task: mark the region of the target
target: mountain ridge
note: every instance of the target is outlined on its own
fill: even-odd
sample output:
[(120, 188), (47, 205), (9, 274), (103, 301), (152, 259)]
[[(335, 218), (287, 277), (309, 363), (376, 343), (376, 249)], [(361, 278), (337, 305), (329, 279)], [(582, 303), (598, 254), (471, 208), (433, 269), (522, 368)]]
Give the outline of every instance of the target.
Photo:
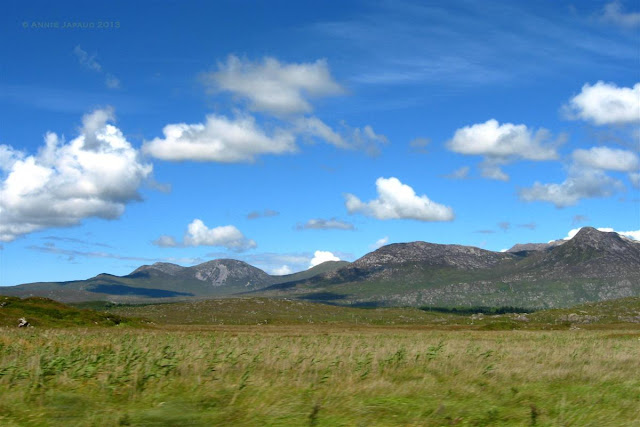
[(540, 250), (496, 252), (470, 246), (438, 244), (419, 241), (386, 245), (352, 262), (328, 262), (304, 271), (283, 276), (273, 276), (245, 262), (231, 259), (218, 259), (187, 267), (169, 263), (158, 263), (140, 266), (126, 276), (102, 274), (86, 280), (63, 282), (25, 284), (1, 289), (0, 293), (22, 296), (40, 296), (71, 302), (95, 300), (107, 300), (117, 302), (145, 302), (211, 298), (248, 294), (271, 297), (288, 297), (350, 305), (428, 305), (457, 306), (480, 305), (489, 306), (554, 307), (612, 298), (640, 295), (640, 245), (613, 232), (603, 232), (586, 226), (563, 243)]

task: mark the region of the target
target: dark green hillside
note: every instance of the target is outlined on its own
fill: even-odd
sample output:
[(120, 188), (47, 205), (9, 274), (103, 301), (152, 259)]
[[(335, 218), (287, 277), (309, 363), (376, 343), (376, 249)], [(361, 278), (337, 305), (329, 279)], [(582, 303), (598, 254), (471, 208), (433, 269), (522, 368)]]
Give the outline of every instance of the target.
[(76, 308), (42, 297), (33, 297), (22, 299), (15, 297), (0, 296), (0, 327), (18, 327), (19, 319), (24, 318), (34, 327), (78, 327), (113, 326), (121, 324), (139, 324), (141, 323), (116, 314)]

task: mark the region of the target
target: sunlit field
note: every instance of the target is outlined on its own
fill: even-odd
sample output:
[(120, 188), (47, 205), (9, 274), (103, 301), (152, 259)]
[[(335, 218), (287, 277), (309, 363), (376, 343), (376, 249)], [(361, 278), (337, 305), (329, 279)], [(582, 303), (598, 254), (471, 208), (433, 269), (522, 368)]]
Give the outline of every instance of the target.
[(202, 326), (175, 326), (151, 329), (132, 328), (127, 326), (58, 329), (2, 327), (0, 338), (0, 425), (350, 425), (552, 425), (595, 426), (640, 425), (640, 378), (638, 368), (640, 333), (636, 330), (474, 331), (470, 330), (431, 330), (421, 327), (306, 325)]

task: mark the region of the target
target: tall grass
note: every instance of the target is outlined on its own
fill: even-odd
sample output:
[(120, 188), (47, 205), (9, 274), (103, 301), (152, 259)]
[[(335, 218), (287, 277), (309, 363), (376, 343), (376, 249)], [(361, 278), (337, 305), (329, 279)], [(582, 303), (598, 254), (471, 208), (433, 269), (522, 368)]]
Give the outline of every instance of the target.
[(313, 327), (309, 326), (272, 327), (264, 326), (162, 330), (102, 329), (46, 330), (1, 329), (0, 337), (0, 425), (420, 425), (640, 425), (640, 381), (637, 358), (640, 351), (640, 336), (637, 332), (583, 331), (526, 332), (522, 331), (430, 331), (406, 329)]

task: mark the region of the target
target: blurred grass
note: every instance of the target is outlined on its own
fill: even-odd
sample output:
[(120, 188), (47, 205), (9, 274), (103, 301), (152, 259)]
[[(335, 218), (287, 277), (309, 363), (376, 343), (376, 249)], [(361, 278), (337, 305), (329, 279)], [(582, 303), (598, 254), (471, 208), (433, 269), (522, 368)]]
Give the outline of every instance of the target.
[(427, 331), (418, 329), (385, 327), (343, 328), (332, 325), (292, 325), (288, 326), (219, 326), (205, 331), (193, 326), (175, 330), (107, 329), (3, 329), (0, 338), (0, 425), (13, 425), (419, 425), (639, 425), (640, 379), (637, 374), (640, 333), (633, 331)]
[[(640, 352), (640, 298), (627, 298), (564, 309), (514, 314), (457, 314), (408, 308), (358, 309), (295, 301), (257, 298), (214, 300), (174, 304), (135, 306), (95, 303), (83, 305), (100, 311), (81, 309), (42, 298), (0, 298), (0, 426), (231, 425), (355, 426), (416, 425), (581, 425), (604, 426), (640, 425), (640, 380), (637, 357)], [(17, 329), (17, 318), (26, 317), (35, 327)]]

